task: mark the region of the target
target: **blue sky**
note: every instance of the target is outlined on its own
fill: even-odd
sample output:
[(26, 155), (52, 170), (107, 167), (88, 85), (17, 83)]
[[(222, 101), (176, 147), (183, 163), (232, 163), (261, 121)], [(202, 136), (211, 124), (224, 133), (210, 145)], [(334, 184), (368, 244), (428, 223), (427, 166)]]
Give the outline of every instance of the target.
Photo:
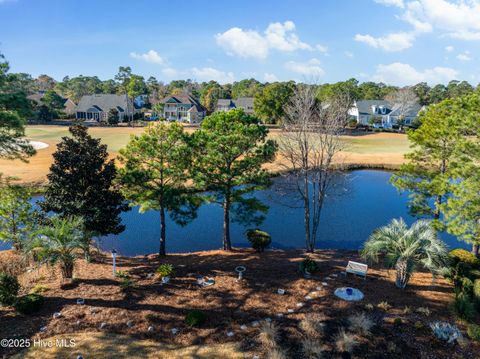
[(476, 85), (480, 80), (480, 0), (244, 0), (240, 1), (194, 0), (171, 1), (73, 0), (0, 0), (0, 51), (7, 57), (13, 72), (28, 72), (35, 76), (46, 73), (59, 80), (65, 76), (96, 75), (103, 79), (112, 78), (120, 66), (131, 66), (134, 72), (147, 77), (151, 75), (166, 82), (173, 79), (190, 78), (200, 81), (216, 80), (223, 83), (253, 77), (262, 81), (314, 79), (318, 82), (333, 82), (355, 77), (361, 81), (382, 81), (397, 85), (407, 85), (422, 81), (445, 83), (452, 79), (467, 80)]

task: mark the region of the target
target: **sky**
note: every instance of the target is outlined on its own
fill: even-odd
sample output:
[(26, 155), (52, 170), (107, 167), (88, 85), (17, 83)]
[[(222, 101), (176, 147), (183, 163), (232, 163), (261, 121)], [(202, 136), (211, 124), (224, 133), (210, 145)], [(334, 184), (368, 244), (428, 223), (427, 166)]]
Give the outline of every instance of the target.
[(431, 84), (446, 83), (453, 79), (466, 80), (475, 85), (480, 82), (480, 0), (202, 0), (165, 1), (161, 0), (0, 0), (0, 51), (10, 63), (12, 72), (26, 72), (35, 76), (47, 74), (60, 81), (64, 76), (95, 75), (104, 80), (113, 77), (120, 66), (131, 66), (133, 73), (167, 82), (174, 79), (213, 80), (226, 83), (252, 77), (267, 82), (290, 80), (323, 83), (341, 81), (354, 77), (361, 81), (378, 81), (401, 86), (425, 81)]

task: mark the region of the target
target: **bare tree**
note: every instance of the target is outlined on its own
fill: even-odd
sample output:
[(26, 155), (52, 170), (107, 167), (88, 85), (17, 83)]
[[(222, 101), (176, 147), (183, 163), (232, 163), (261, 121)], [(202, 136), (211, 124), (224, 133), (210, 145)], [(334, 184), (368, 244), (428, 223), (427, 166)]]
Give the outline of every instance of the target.
[(391, 94), (386, 98), (392, 105), (394, 110), (397, 114), (400, 124), (404, 121), (408, 114), (417, 106), (419, 106), (419, 100), (413, 88), (414, 87), (405, 87), (396, 91)]
[(339, 96), (322, 105), (316, 97), (316, 91), (314, 86), (301, 84), (296, 89), (285, 109), (286, 119), (283, 129), (283, 136), (279, 139), (280, 154), (283, 158), (282, 163), (294, 171), (290, 174), (296, 177), (294, 183), (303, 203), (306, 249), (309, 253), (314, 251), (320, 222), (321, 214), (326, 196), (332, 184), (332, 180), (339, 167), (334, 165), (333, 161), (345, 147), (340, 136), (343, 130), (347, 119), (350, 100), (347, 96)]

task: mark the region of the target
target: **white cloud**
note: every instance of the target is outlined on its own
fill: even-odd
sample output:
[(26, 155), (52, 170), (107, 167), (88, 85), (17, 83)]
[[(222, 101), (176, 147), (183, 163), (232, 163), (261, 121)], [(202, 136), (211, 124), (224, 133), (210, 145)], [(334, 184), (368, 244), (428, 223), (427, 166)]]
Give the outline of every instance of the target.
[(354, 56), (354, 55), (353, 53), (349, 51), (345, 51), (344, 53), (346, 57), (351, 58), (355, 57)]
[(362, 42), (374, 48), (379, 48), (384, 50), (388, 52), (396, 52), (404, 50), (410, 48), (413, 44), (415, 37), (414, 33), (402, 32), (397, 33), (392, 33), (387, 35), (383, 37), (374, 37), (370, 35), (364, 35), (358, 34), (354, 36), (355, 41)]
[(264, 81), (269, 82), (277, 82), (279, 80), (275, 74), (271, 73), (265, 73), (263, 79), (264, 77)]
[(315, 47), (317, 51), (321, 52), (322, 53), (327, 54), (328, 52), (328, 47), (324, 46), (320, 44), (317, 44)]
[(480, 40), (480, 0), (459, 0), (455, 1), (443, 0), (416, 0), (408, 2), (408, 18), (413, 22), (415, 21), (424, 23), (442, 30), (446, 32), (448, 36), (459, 39), (468, 40)]
[(445, 67), (435, 67), (430, 69), (418, 70), (408, 64), (396, 62), (388, 65), (377, 65), (376, 72), (372, 79), (373, 81), (382, 82), (393, 85), (403, 86), (408, 85), (413, 85), (420, 82), (426, 82), (431, 84), (446, 83), (457, 78), (459, 72), (454, 69)]
[(461, 61), (471, 61), (472, 59), (472, 58), (469, 51), (464, 51), (466, 52), (457, 55), (457, 59)]
[(445, 49), (446, 52), (452, 52), (454, 51), (454, 47), (450, 45), (448, 46), (446, 46)]
[(302, 50), (326, 52), (326, 48), (320, 45), (313, 46), (301, 41), (295, 31), (295, 24), (291, 21), (286, 21), (283, 23), (277, 22), (269, 24), (267, 28), (263, 33), (253, 30), (245, 30), (238, 27), (234, 27), (228, 30), (223, 33), (219, 33), (215, 35), (216, 42), (227, 54), (232, 56), (249, 57), (261, 59), (265, 59), (272, 49), (285, 52), (292, 52), (298, 50)]
[(234, 76), (233, 72), (225, 72), (211, 67), (207, 67), (199, 68), (193, 67), (191, 71), (193, 75), (197, 80), (204, 81), (208, 81), (213, 80), (223, 84), (224, 83), (230, 83), (234, 81)]
[(395, 6), (400, 8), (404, 8), (404, 4), (403, 0), (373, 0), (377, 3), (388, 6)]
[(286, 62), (284, 66), (288, 70), (306, 76), (311, 76), (315, 77), (324, 75), (324, 70), (320, 66), (320, 61), (316, 57), (306, 62), (298, 62), (292, 61)]
[(164, 65), (166, 64), (166, 61), (154, 50), (149, 50), (149, 51), (143, 54), (139, 54), (135, 52), (130, 52), (130, 57), (134, 58), (135, 59), (144, 61), (150, 63)]

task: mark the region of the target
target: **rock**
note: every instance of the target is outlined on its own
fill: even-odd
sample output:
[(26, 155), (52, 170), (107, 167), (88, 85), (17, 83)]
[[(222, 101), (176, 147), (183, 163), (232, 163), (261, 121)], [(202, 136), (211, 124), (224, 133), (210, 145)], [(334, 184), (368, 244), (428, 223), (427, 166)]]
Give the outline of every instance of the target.
[(93, 307), (91, 307), (90, 310), (91, 314), (94, 314), (99, 312), (99, 308)]
[(305, 298), (307, 301), (312, 299), (313, 298), (309, 295), (308, 295), (306, 296), (305, 297)]
[(278, 294), (283, 295), (285, 294), (285, 290), (280, 288), (277, 290), (277, 292)]
[(100, 328), (101, 330), (106, 328), (107, 324), (106, 322), (102, 322), (100, 325)]
[(48, 329), (46, 328), (48, 327), (44, 326), (40, 328), (40, 332), (44, 332)]
[(265, 318), (265, 322), (266, 322), (270, 323), (272, 320), (270, 317), (266, 317), (268, 318)]
[(59, 312), (55, 312), (53, 315), (53, 318), (56, 319), (61, 317), (63, 315)]
[(304, 305), (305, 304), (300, 302), (295, 305), (300, 308), (304, 306)]
[(81, 305), (85, 304), (85, 299), (83, 298), (78, 298), (76, 302), (78, 304), (76, 305)]
[(321, 291), (322, 289), (323, 288), (319, 286), (317, 287), (316, 288), (317, 291)]
[(259, 322), (258, 321), (254, 321), (251, 323), (253, 327), (258, 327), (259, 326)]
[(287, 312), (290, 313), (294, 313), (294, 309), (287, 309)]
[(153, 326), (149, 326), (147, 330), (149, 332), (153, 332), (154, 331), (154, 327)]
[(128, 320), (130, 321), (127, 321), (126, 325), (128, 325), (126, 326), (130, 328), (133, 327), (134, 324), (132, 320)]
[(324, 282), (320, 283), (324, 286), (328, 286), (328, 283)]
[(338, 274), (331, 274), (330, 276), (335, 278), (338, 277)]
[(233, 337), (234, 336), (234, 332), (230, 331), (226, 333), (227, 337)]
[(172, 328), (171, 331), (172, 334), (175, 335), (177, 334), (179, 330), (176, 328)]
[(76, 325), (80, 325), (81, 323), (80, 319), (79, 321), (78, 319), (76, 322)]
[(247, 328), (247, 326), (245, 325), (241, 325), (240, 328), (242, 330), (246, 330)]
[(279, 318), (281, 318), (285, 315), (282, 313), (278, 313), (275, 315)]

